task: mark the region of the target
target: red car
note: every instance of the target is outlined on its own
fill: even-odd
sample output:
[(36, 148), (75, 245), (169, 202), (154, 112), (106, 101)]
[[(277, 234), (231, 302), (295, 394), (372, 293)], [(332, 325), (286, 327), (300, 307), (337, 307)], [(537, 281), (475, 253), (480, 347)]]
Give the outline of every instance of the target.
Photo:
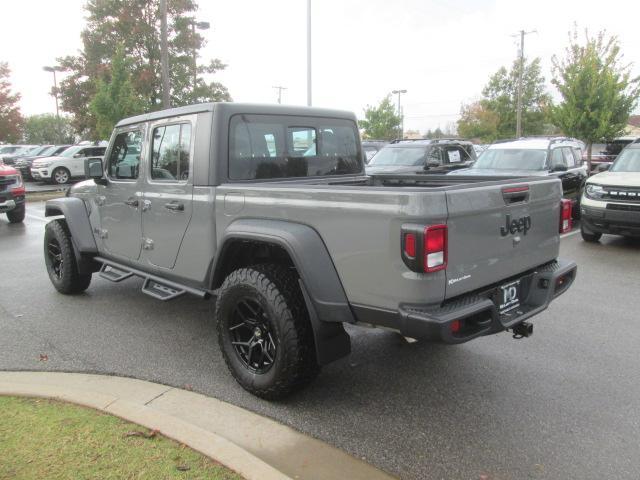
[(25, 188), (21, 174), (15, 169), (0, 163), (0, 213), (6, 213), (10, 223), (18, 223), (23, 221), (25, 216)]

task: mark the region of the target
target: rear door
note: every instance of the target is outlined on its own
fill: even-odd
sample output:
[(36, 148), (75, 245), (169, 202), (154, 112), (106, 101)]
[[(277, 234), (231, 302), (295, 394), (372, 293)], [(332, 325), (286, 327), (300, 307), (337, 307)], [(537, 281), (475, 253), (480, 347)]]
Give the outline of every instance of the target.
[(448, 224), (448, 257), (446, 298), (450, 298), (503, 280), (550, 261), (557, 257), (559, 248), (558, 228), (561, 187), (559, 180), (550, 178), (531, 182), (515, 180), (513, 184), (467, 186), (447, 191)]
[(162, 120), (151, 124), (148, 162), (145, 167), (145, 184), (142, 205), (143, 252), (142, 259), (152, 265), (170, 269), (174, 267), (180, 246), (192, 215), (193, 175), (192, 176), (193, 152), (196, 116), (192, 115)]

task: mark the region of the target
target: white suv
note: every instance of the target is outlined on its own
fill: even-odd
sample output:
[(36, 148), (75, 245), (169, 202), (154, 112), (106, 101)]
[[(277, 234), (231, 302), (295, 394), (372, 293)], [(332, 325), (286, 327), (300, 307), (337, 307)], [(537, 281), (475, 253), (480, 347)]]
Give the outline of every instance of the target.
[(68, 148), (58, 156), (43, 158), (34, 161), (31, 167), (31, 175), (36, 180), (50, 181), (56, 184), (66, 184), (74, 177), (85, 177), (85, 161), (89, 158), (102, 158), (105, 153), (106, 147), (82, 145), (77, 145)]
[(586, 184), (581, 202), (581, 211), (582, 215), (581, 232), (584, 240), (590, 242), (597, 242), (603, 234), (612, 234), (633, 237), (640, 237), (640, 142), (637, 140), (622, 151), (610, 167), (608, 171), (600, 173), (589, 178)]

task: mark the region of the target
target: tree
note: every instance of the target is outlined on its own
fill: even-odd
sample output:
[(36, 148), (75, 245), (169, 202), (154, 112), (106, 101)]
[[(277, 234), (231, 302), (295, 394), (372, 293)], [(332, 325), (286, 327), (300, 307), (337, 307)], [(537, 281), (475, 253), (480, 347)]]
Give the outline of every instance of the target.
[[(74, 114), (75, 127), (82, 132), (96, 132), (96, 119), (89, 107), (97, 88), (96, 79), (103, 76), (118, 48), (122, 48), (128, 64), (133, 90), (144, 101), (144, 110), (156, 110), (161, 108), (162, 90), (160, 56), (160, 31), (159, 0), (88, 0), (86, 5), (87, 23), (82, 33), (83, 48), (79, 55), (59, 59), (60, 65), (71, 73), (59, 84), (63, 109)], [(218, 59), (198, 67), (198, 77), (195, 89), (193, 84), (194, 56), (205, 44), (204, 38), (192, 28), (198, 4), (192, 0), (168, 0), (168, 24), (171, 94), (171, 105), (177, 106), (204, 101), (218, 101), (231, 100), (228, 91), (222, 84), (212, 81), (206, 82), (202, 74), (213, 74), (226, 68)]]
[(554, 120), (564, 133), (584, 140), (587, 144), (587, 158), (589, 171), (591, 168), (591, 157), (592, 143), (604, 140), (609, 140), (621, 135), (625, 130), (629, 116), (637, 105), (640, 94), (640, 77), (631, 77), (631, 64), (623, 65), (621, 49), (616, 36), (606, 38), (605, 32), (601, 32), (593, 39), (585, 30), (585, 44), (580, 44), (576, 30), (569, 34), (570, 45), (566, 48), (564, 60), (553, 55), (552, 62), (554, 76), (552, 82), (558, 89), (562, 97), (562, 102), (552, 110)]
[(41, 114), (27, 117), (24, 122), (23, 137), (26, 144), (70, 144), (75, 143), (75, 133), (72, 126), (71, 120), (67, 117), (56, 118), (55, 114)]
[(458, 121), (458, 131), (461, 136), (465, 138), (476, 139), (480, 140), (484, 143), (488, 143), (492, 142), (498, 138), (498, 133), (499, 117), (497, 113), (484, 106), (482, 102), (475, 102), (461, 107), (461, 117)]
[(401, 117), (396, 114), (395, 108), (391, 100), (391, 96), (387, 95), (379, 104), (377, 107), (368, 105), (364, 111), (365, 115), (365, 119), (360, 121), (360, 125), (364, 130), (363, 137), (374, 139), (389, 140), (396, 138), (401, 124)]
[(96, 93), (90, 104), (90, 109), (96, 120), (96, 136), (93, 140), (108, 139), (116, 123), (123, 118), (142, 113), (144, 109), (144, 103), (134, 90), (122, 49), (118, 49), (112, 61), (108, 78), (97, 80)]
[[(483, 98), (478, 102), (463, 106), (458, 126), (459, 133), (465, 137), (480, 138), (484, 141), (491, 141), (496, 139), (513, 137), (516, 133), (517, 89), (520, 66), (520, 61), (516, 60), (510, 70), (502, 67), (490, 77), (489, 81), (483, 90)], [(541, 73), (540, 59), (537, 58), (530, 62), (523, 61), (522, 113), (523, 135), (537, 135), (545, 133), (548, 123), (552, 101), (550, 96), (546, 91), (545, 80)]]
[[(517, 101), (517, 88), (520, 69), (520, 61), (515, 61), (510, 71), (503, 67), (496, 72), (490, 79), (482, 94), (485, 98), (483, 106), (498, 115), (497, 134), (499, 138), (511, 137), (515, 135), (516, 129)], [(523, 135), (538, 135), (543, 133), (545, 121), (549, 113), (548, 109), (552, 102), (550, 95), (546, 92), (545, 79), (541, 73), (540, 59), (536, 58), (531, 63), (523, 62), (522, 103), (522, 129)]]
[(6, 62), (0, 62), (0, 142), (17, 143), (20, 139), (23, 120), (18, 103), (21, 97), (19, 93), (12, 93), (9, 80), (10, 70)]

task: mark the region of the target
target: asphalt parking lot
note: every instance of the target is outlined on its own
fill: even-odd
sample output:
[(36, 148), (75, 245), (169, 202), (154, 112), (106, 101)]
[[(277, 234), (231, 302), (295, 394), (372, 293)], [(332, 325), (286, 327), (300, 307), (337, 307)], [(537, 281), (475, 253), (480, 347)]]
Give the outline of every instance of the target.
[(506, 333), (458, 346), (443, 346), (420, 343), (408, 344), (393, 333), (351, 328), (353, 352), (351, 356), (326, 367), (314, 385), (284, 402), (269, 403), (251, 396), (238, 386), (227, 371), (217, 346), (211, 302), (186, 297), (164, 304), (140, 293), (141, 281), (131, 279), (117, 285), (96, 277), (86, 294), (66, 298), (55, 291), (47, 278), (42, 256), (43, 204), (29, 204), (24, 225), (9, 225), (4, 215), (0, 217), (0, 370), (41, 370), (110, 373), (191, 388), (271, 417), (339, 447), (405, 479), (640, 479), (640, 294), (640, 242), (605, 236), (600, 244), (587, 244), (576, 234), (563, 237), (561, 255), (579, 263), (578, 277), (572, 289), (535, 320), (535, 335), (528, 340), (514, 340)]

